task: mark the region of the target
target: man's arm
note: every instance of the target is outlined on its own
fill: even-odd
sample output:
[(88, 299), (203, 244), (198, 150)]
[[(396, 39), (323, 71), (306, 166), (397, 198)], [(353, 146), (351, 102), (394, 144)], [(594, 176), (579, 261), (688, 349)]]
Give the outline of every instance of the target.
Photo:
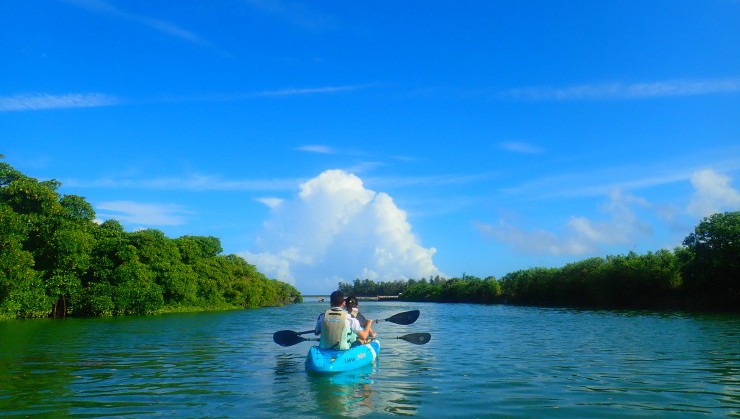
[[(362, 341), (366, 340), (371, 333), (374, 337), (374, 333), (372, 331), (371, 326), (373, 322), (373, 320), (368, 320), (366, 325), (364, 329), (361, 328), (360, 330), (355, 330), (355, 332)], [(359, 321), (357, 323), (359, 326)]]

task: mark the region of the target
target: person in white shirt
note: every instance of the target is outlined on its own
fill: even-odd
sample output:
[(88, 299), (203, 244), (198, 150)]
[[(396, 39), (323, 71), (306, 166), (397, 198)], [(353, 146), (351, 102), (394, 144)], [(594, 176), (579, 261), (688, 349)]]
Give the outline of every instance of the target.
[[(368, 319), (363, 315), (359, 312), (359, 303), (358, 299), (354, 296), (348, 296), (345, 301), (345, 308), (351, 316), (359, 321), (360, 325), (363, 329), (369, 329), (368, 337), (375, 337), (376, 335), (372, 329), (368, 325)], [(362, 344), (367, 343), (367, 339), (361, 339), (358, 335), (358, 338), (353, 346), (357, 344)]]
[(373, 333), (371, 328), (372, 320), (369, 321), (364, 329), (361, 325), (359, 321), (348, 313), (344, 308), (346, 303), (342, 292), (337, 290), (332, 293), (330, 297), (330, 308), (319, 316), (314, 331), (316, 335), (321, 335), (319, 343), (319, 347), (325, 349), (333, 349), (344, 350), (349, 349), (356, 340), (365, 341), (370, 334)]

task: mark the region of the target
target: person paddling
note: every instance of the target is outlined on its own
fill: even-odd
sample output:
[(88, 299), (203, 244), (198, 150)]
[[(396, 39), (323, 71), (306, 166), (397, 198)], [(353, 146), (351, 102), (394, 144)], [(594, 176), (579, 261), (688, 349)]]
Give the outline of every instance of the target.
[[(376, 335), (372, 329), (368, 324), (369, 321), (359, 312), (359, 304), (358, 299), (354, 296), (349, 296), (345, 301), (345, 308), (350, 315), (354, 318), (358, 320), (360, 324), (364, 329), (368, 330), (368, 337), (375, 337)], [(361, 339), (358, 335), (358, 339), (354, 342), (357, 344), (362, 344), (367, 343), (367, 339)]]
[(325, 349), (333, 349), (344, 350), (349, 349), (354, 341), (358, 339), (362, 341), (366, 340), (369, 334), (372, 333), (371, 326), (373, 321), (369, 320), (364, 330), (358, 320), (350, 315), (344, 308), (346, 303), (342, 292), (337, 290), (330, 295), (330, 308), (320, 315), (317, 321), (314, 332), (317, 335), (321, 335), (319, 343), (319, 347)]

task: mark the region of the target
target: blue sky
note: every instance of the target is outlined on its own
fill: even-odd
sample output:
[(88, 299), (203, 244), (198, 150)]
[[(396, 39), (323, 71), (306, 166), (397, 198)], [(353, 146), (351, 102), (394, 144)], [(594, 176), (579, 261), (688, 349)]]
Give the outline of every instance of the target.
[(207, 234), (221, 238), (225, 252), (241, 255), (271, 277), (289, 281), (305, 293), (328, 293), (340, 280), (472, 275), (484, 277), (536, 266), (557, 266), (589, 257), (675, 248), (705, 215), (740, 208), (740, 0), (667, 1), (498, 1), (314, 2), (257, 0), (167, 1), (76, 0), (56, 1), (29, 0), (0, 2), (0, 151), (8, 163), (31, 176), (62, 181), (61, 193), (83, 195), (95, 208), (99, 219), (117, 218), (129, 231), (156, 227), (171, 237)]

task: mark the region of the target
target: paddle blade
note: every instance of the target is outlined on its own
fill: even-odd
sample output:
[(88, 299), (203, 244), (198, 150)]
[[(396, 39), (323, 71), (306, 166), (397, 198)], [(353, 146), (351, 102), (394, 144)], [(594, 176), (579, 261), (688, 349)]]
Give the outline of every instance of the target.
[(415, 322), (418, 318), (420, 314), (420, 310), (411, 310), (413, 311), (404, 312), (396, 314), (384, 320), (397, 324), (404, 325), (409, 325)]
[(295, 331), (289, 330), (281, 330), (273, 334), (273, 339), (275, 343), (281, 346), (286, 347), (291, 346), (306, 340), (298, 335)]
[(396, 338), (418, 345), (422, 345), (428, 343), (432, 336), (428, 333), (414, 333), (401, 336)]

